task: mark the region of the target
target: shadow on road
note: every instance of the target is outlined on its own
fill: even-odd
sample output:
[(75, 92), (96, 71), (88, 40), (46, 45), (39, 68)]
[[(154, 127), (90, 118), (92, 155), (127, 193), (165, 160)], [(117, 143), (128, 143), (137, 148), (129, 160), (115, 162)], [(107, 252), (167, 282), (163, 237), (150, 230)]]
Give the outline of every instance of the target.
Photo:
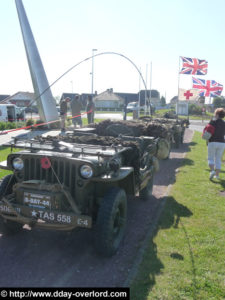
[(184, 142), (179, 149), (172, 149), (172, 151), (170, 155), (170, 158), (166, 160), (160, 161), (160, 169), (158, 173), (156, 173), (154, 180), (154, 184), (160, 186), (168, 186), (175, 183), (176, 179), (176, 175), (178, 171), (178, 170), (181, 166), (190, 165), (194, 165), (194, 161), (187, 158), (184, 158), (184, 154), (189, 151), (191, 151), (190, 147), (194, 146), (197, 143), (193, 142)]

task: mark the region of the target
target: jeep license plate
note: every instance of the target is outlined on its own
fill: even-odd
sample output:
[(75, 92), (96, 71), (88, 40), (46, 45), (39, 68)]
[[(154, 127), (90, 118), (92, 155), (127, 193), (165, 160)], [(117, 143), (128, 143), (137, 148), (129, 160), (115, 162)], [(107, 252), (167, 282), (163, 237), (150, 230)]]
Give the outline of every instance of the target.
[(30, 212), (32, 217), (38, 218), (43, 220), (44, 221), (49, 222), (53, 222), (65, 224), (69, 224), (72, 223), (72, 216), (68, 214), (62, 213), (58, 213), (51, 211), (46, 211), (34, 209)]
[(38, 194), (30, 192), (24, 192), (24, 204), (30, 206), (28, 207), (41, 208), (51, 208), (51, 197), (48, 195), (42, 194)]

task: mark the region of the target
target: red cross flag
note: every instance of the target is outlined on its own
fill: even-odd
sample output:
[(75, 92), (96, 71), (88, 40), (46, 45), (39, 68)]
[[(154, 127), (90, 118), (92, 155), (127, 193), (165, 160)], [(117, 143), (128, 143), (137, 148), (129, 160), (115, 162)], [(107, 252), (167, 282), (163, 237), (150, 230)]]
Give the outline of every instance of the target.
[(179, 100), (182, 101), (197, 101), (197, 100), (199, 96), (199, 91), (196, 89), (191, 89), (187, 90), (183, 89), (179, 89)]

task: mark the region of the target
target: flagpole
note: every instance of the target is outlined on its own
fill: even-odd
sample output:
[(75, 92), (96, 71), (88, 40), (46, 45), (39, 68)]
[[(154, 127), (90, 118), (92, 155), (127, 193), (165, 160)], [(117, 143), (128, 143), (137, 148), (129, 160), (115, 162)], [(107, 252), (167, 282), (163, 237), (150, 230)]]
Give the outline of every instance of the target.
[(145, 96), (145, 114), (146, 116), (146, 111), (147, 97), (147, 82), (148, 68), (148, 64), (146, 64), (146, 83)]
[(150, 86), (149, 101), (149, 105), (150, 113), (152, 116), (152, 111), (151, 100), (151, 96), (152, 82), (152, 62), (150, 62)]
[(140, 109), (141, 105), (140, 101), (140, 97), (141, 83), (141, 74), (140, 76), (141, 72), (141, 67), (140, 67), (139, 82), (139, 91), (138, 106), (138, 119), (140, 116)]
[(178, 77), (178, 102), (179, 100), (179, 94), (180, 80), (180, 55), (179, 57), (179, 64)]
[(178, 117), (178, 110), (179, 96), (180, 81), (180, 55), (179, 58), (179, 63), (178, 78), (178, 92), (177, 105), (176, 103), (177, 107), (177, 119)]

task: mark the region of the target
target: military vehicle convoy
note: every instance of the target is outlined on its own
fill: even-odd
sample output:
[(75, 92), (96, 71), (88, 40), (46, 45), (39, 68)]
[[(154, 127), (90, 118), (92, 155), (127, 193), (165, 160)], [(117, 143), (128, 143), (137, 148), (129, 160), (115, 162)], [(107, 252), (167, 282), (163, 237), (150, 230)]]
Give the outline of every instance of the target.
[(45, 229), (66, 230), (72, 230), (80, 227), (89, 229), (93, 228), (95, 249), (100, 255), (111, 256), (116, 252), (124, 235), (127, 216), (127, 196), (139, 194), (141, 200), (148, 200), (152, 193), (154, 174), (158, 168), (158, 159), (163, 159), (169, 156), (170, 146), (166, 138), (146, 135), (142, 135), (147, 127), (142, 121), (136, 124), (130, 123), (119, 124), (106, 120), (97, 124), (93, 124), (91, 128), (82, 128), (54, 137), (37, 137), (31, 140), (24, 140), (16, 139), (7, 146), (19, 148), (17, 152), (10, 153), (6, 162), (2, 162), (0, 168), (11, 170), (13, 174), (5, 176), (0, 186), (0, 230), (6, 233), (15, 233), (21, 230), (24, 224), (34, 227)]

